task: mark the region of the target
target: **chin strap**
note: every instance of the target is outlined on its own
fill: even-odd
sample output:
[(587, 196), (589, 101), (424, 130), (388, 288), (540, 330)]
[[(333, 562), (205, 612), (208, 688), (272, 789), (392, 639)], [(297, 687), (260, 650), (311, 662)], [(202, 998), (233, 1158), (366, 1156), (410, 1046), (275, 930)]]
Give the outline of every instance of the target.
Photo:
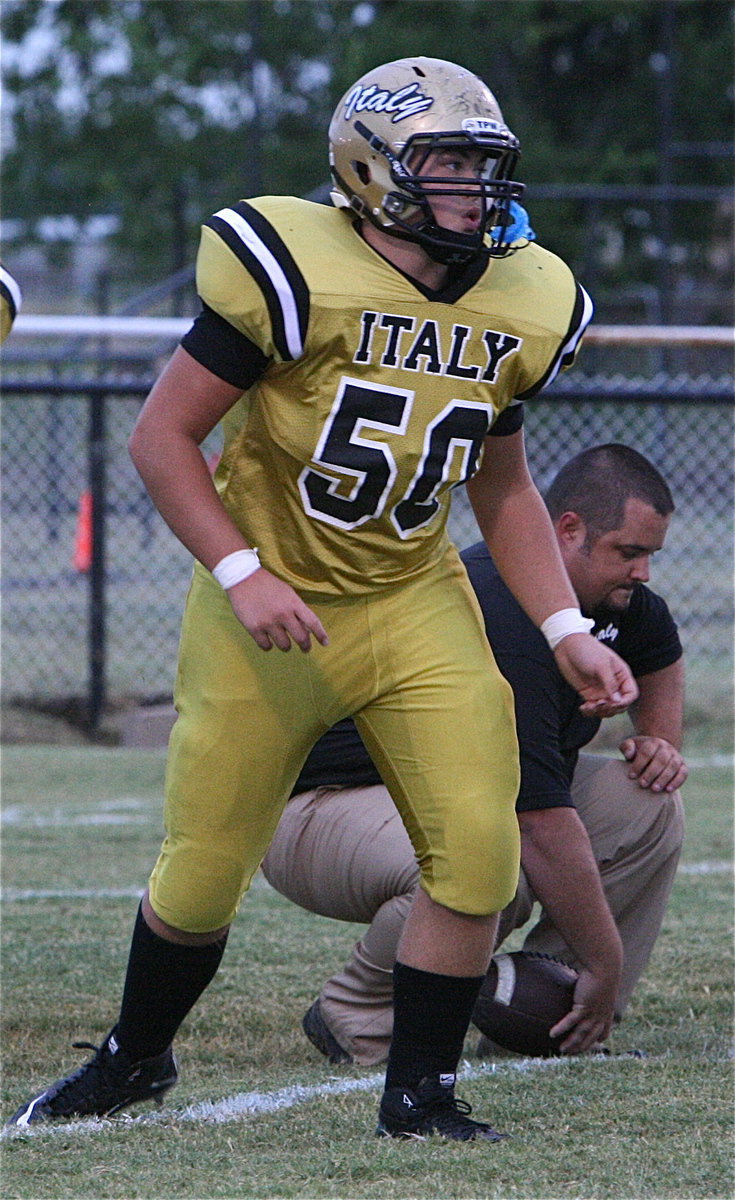
[[(502, 243), (508, 253), (512, 253), (514, 249), (520, 248), (517, 244), (521, 242), (530, 242), (537, 238), (530, 224), (526, 209), (515, 200), (511, 200), (504, 216), (506, 220), (490, 229), (491, 238)], [(465, 249), (462, 253), (462, 242), (456, 251), (450, 246), (431, 248), (425, 246), (428, 254), (435, 261), (447, 265), (469, 261), (478, 254), (486, 253), (491, 254), (490, 248), (486, 247), (470, 253)], [(449, 244), (453, 239), (453, 233), (440, 227), (442, 239)], [(456, 235), (458, 239), (463, 235)]]

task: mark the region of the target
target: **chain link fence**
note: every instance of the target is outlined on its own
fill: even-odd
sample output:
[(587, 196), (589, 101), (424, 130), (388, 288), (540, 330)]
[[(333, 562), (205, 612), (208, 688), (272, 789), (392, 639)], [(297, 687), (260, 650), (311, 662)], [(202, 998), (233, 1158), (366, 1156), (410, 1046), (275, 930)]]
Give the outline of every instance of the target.
[[(53, 352), (46, 343), (12, 362), (12, 379), (6, 379), (2, 426), (2, 499), (4, 544), (2, 564), (3, 703), (29, 705), (74, 716), (93, 728), (107, 711), (170, 698), (173, 684), (179, 625), (192, 562), (153, 508), (127, 454), (126, 443), (142, 400), (171, 346), (86, 353), (78, 343)], [(728, 721), (731, 711), (733, 604), (733, 398), (730, 353), (720, 348), (655, 348), (594, 346), (586, 349), (578, 366), (526, 409), (526, 434), (530, 465), (541, 490), (570, 456), (587, 446), (610, 441), (629, 443), (652, 460), (669, 481), (677, 506), (665, 547), (655, 561), (651, 585), (665, 596), (678, 622), (688, 659), (688, 721)], [(462, 489), (455, 495), (449, 529), (461, 548), (479, 536)], [(216, 432), (203, 449), (207, 455), (217, 456)]]

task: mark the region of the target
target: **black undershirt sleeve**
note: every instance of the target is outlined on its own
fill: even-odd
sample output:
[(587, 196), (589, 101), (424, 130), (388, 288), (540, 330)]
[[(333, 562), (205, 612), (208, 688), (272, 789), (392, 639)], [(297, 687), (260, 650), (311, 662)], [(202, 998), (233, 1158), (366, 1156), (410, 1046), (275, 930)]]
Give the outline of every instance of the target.
[(207, 305), (203, 304), (202, 310), (190, 329), (181, 340), (182, 347), (203, 366), (223, 380), (245, 391), (249, 389), (262, 374), (270, 360), (253, 342)]
[(524, 408), (523, 403), (519, 402), (511, 405), (502, 411), (495, 420), (489, 431), (489, 436), (508, 436), (515, 433), (522, 427), (524, 420)]

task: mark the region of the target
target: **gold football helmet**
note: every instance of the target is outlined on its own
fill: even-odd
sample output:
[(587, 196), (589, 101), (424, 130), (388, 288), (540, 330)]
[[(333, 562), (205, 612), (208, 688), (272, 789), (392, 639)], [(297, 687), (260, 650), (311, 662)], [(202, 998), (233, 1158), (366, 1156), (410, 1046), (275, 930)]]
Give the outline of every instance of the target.
[[(331, 196), (336, 207), (347, 207), (388, 234), (420, 243), (434, 260), (444, 263), (467, 262), (479, 255), (501, 256), (510, 250), (505, 234), (511, 201), (521, 199), (525, 186), (511, 178), (520, 154), (519, 142), (505, 124), (495, 96), (477, 76), (453, 63), (429, 57), (413, 57), (393, 61), (364, 74), (344, 95), (337, 106), (329, 128), (330, 166), (334, 187)], [(435, 223), (430, 196), (449, 191), (478, 198), (482, 206), (480, 227), (473, 233), (455, 233)], [(464, 177), (421, 174), (428, 159), (438, 150), (480, 148), (485, 154), (479, 174)]]

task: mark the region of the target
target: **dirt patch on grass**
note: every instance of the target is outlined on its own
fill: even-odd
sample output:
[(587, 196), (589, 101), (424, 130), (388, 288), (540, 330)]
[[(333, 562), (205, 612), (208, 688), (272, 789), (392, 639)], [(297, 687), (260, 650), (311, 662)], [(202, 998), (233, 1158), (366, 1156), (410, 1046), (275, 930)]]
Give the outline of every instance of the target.
[(90, 729), (84, 706), (78, 701), (73, 698), (55, 705), (44, 706), (18, 703), (1, 705), (0, 714), (0, 744), (98, 745), (161, 748), (166, 746), (175, 714), (170, 699), (158, 698), (152, 702), (140, 704), (134, 702), (123, 704), (106, 713), (96, 730)]
[(0, 740), (4, 744), (40, 743), (45, 744), (84, 744), (89, 742), (89, 737), (78, 727), (63, 718), (23, 707), (12, 705), (3, 705), (0, 715)]

